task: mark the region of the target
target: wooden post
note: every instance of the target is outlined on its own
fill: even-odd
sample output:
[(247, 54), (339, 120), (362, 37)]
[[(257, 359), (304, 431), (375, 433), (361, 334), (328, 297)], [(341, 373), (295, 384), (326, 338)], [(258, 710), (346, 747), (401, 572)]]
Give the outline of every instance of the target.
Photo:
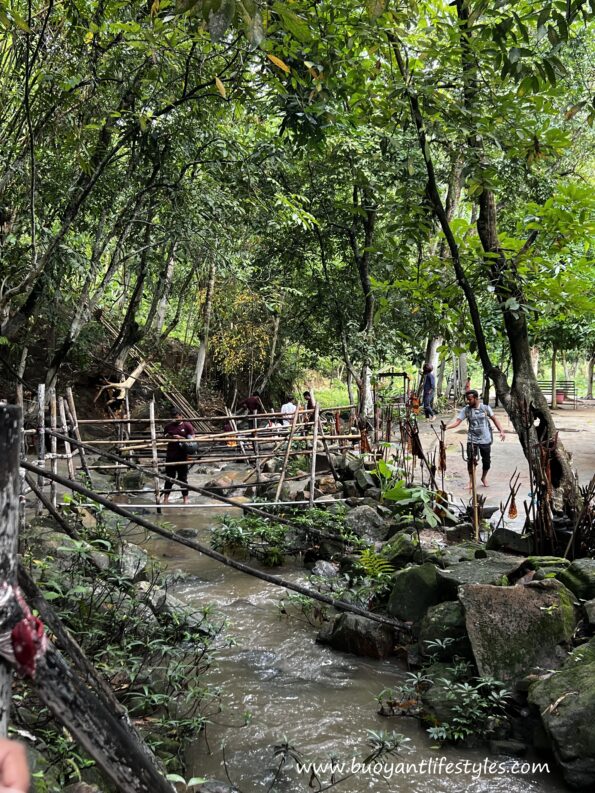
[[(69, 477), (73, 481), (75, 478), (75, 470), (73, 460), (73, 455), (72, 448), (69, 442), (65, 440), (64, 445), (67, 462)], [(68, 436), (68, 429), (64, 399), (63, 397), (59, 397), (58, 402), (61, 424), (61, 431), (64, 436)]]
[(160, 503), (160, 485), (158, 473), (159, 473), (159, 463), (157, 443), (157, 437), (155, 421), (155, 402), (153, 398), (149, 405), (150, 431), (151, 436), (152, 458), (153, 468), (155, 472), (154, 479), (155, 500), (157, 505)]
[(333, 462), (331, 453), (325, 436), (324, 429), (321, 417), (319, 415), (318, 421), (318, 425), (321, 438), (326, 455), (330, 470), (335, 482), (339, 481), (340, 478), (337, 472)]
[[(41, 470), (45, 468), (45, 445), (46, 441), (45, 436), (45, 384), (39, 384), (37, 395), (37, 433), (38, 455), (38, 466)], [(39, 489), (43, 492), (45, 481), (42, 475), (38, 474), (37, 484)], [(36, 504), (36, 515), (41, 514), (41, 505), (39, 501)]]
[(293, 438), (298, 418), (299, 411), (297, 408), (293, 415), (285, 453), (279, 480), (274, 500), (275, 502), (279, 501), (280, 495), (286, 474), (286, 470), (287, 466)]
[[(0, 535), (0, 571), (2, 578), (0, 585), (15, 586), (17, 574), (17, 562), (20, 484), (19, 479), (19, 454), (21, 439), (21, 408), (14, 406), (0, 405), (0, 513), (2, 520)], [(11, 695), (12, 671), (4, 660), (0, 660), (0, 737), (6, 737)], [(12, 606), (8, 602), (0, 607), (0, 624), (3, 624), (12, 612)]]
[(125, 392), (125, 406), (127, 423), (126, 426), (127, 438), (129, 439), (131, 435), (130, 413), (129, 394), (128, 389)]
[(319, 414), (319, 406), (317, 403), (314, 408), (314, 420), (312, 442), (312, 456), (311, 460), (310, 483), (309, 508), (313, 508), (316, 471), (317, 444), (318, 438)]
[[(67, 401), (69, 411), (72, 423), (72, 430), (74, 433), (76, 439), (82, 444), (82, 438), (80, 432), (72, 389), (69, 386), (66, 391)], [(80, 445), (79, 448), (80, 459), (83, 470), (91, 482), (90, 471), (87, 464), (84, 446)]]
[[(52, 387), (50, 394), (50, 428), (54, 434), (57, 429), (57, 403), (55, 389)], [(57, 439), (53, 433), (50, 437), (51, 460), (50, 464), (52, 473), (56, 474), (58, 469), (57, 450)], [(55, 509), (57, 502), (57, 489), (55, 481), (51, 481), (50, 486), (50, 500)]]

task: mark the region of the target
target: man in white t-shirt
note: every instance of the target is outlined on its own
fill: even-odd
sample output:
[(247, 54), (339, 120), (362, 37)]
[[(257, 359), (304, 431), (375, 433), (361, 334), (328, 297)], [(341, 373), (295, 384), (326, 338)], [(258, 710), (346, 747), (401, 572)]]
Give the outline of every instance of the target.
[(458, 414), (457, 418), (447, 425), (446, 429), (456, 428), (466, 419), (468, 423), (467, 456), (470, 479), (470, 489), (474, 461), (481, 455), (482, 467), (481, 483), (487, 488), (487, 475), (491, 465), (491, 454), (492, 434), (489, 422), (493, 422), (499, 432), (501, 440), (505, 441), (505, 433), (498, 419), (490, 406), (481, 403), (478, 392), (472, 389), (465, 394), (467, 404)]
[(293, 416), (297, 409), (294, 399), (292, 397), (288, 397), (286, 402), (281, 406), (282, 422), (283, 426), (287, 426), (291, 424)]

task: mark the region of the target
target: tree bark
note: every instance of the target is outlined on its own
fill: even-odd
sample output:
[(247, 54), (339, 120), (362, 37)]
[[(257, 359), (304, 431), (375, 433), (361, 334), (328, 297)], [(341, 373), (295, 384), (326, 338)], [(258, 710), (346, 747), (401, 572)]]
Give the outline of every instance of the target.
[(216, 268), (215, 257), (211, 255), (209, 266), (207, 289), (205, 299), (205, 303), (203, 309), (203, 323), (201, 331), (195, 371), (195, 398), (198, 409), (200, 402), (200, 391), (202, 378), (208, 350), (209, 333), (215, 285)]
[(556, 392), (556, 380), (557, 376), (556, 372), (557, 366), (557, 353), (558, 351), (556, 345), (553, 345), (552, 349), (551, 370), (551, 409), (557, 409)]
[(587, 390), (586, 399), (593, 399), (593, 382), (594, 378), (595, 358), (595, 354), (592, 354), (588, 362), (587, 369)]

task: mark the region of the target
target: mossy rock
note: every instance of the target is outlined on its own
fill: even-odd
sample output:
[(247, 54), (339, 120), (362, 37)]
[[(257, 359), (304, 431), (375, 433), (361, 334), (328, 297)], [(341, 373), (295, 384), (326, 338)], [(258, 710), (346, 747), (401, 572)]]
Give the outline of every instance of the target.
[(459, 587), (470, 584), (482, 584), (499, 586), (508, 585), (509, 577), (516, 572), (524, 560), (490, 552), (492, 554), (497, 554), (497, 558), (490, 557), (483, 559), (477, 559), (460, 563), (443, 570), (438, 570), (438, 581), (440, 586), (441, 600), (453, 600), (457, 598)]
[(389, 615), (404, 621), (409, 621), (417, 623), (422, 619), (428, 608), (440, 602), (440, 598), (435, 566), (429, 562), (424, 564), (407, 568), (396, 573), (394, 579), (394, 583), (387, 607)]
[(557, 578), (580, 599), (587, 600), (595, 599), (595, 559), (588, 558), (584, 558), (573, 561), (567, 569), (557, 574)]
[(559, 668), (567, 654), (562, 646), (570, 642), (577, 622), (574, 607), (574, 596), (555, 579), (542, 582), (530, 583), (525, 586), (505, 587), (477, 584), (462, 586), (459, 592), (459, 598), (465, 610), (466, 627), (479, 674), (517, 685), (529, 675), (541, 670)]
[[(473, 658), (466, 627), (464, 609), (459, 601), (449, 601), (429, 607), (421, 622), (419, 633), (419, 646), (421, 654), (426, 656), (436, 654), (440, 661), (452, 659), (455, 655), (470, 659)], [(428, 649), (428, 643), (438, 640), (442, 642), (447, 639), (455, 640), (436, 653), (433, 649)]]
[(485, 552), (482, 545), (473, 541), (469, 541), (453, 545), (433, 551), (433, 555), (437, 558), (439, 566), (443, 568), (447, 568), (465, 561), (473, 561), (476, 557), (477, 552)]
[(408, 532), (402, 531), (395, 535), (385, 543), (382, 549), (382, 555), (397, 569), (401, 568), (410, 562), (420, 561), (422, 554), (417, 536), (409, 534)]
[(561, 766), (565, 780), (570, 786), (590, 791), (595, 788), (595, 689), (595, 637), (587, 643), (574, 650), (568, 657), (563, 667), (548, 678), (533, 683), (528, 691), (529, 702), (537, 706), (543, 725), (552, 745), (555, 757)]

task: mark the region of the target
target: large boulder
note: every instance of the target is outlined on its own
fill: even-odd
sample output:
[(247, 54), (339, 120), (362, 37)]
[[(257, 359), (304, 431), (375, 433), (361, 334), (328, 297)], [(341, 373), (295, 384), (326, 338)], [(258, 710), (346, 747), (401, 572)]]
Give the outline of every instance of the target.
[(471, 584), (508, 585), (510, 576), (517, 572), (523, 561), (511, 558), (489, 558), (461, 562), (443, 570), (439, 569), (437, 575), (443, 599), (456, 599), (459, 587), (464, 585)]
[(377, 486), (377, 482), (373, 476), (369, 472), (362, 468), (359, 468), (355, 473), (355, 480), (359, 488), (363, 491), (365, 491), (370, 488), (374, 488)]
[[(427, 656), (434, 655), (440, 660), (451, 660), (455, 655), (471, 659), (472, 654), (466, 627), (464, 610), (461, 603), (457, 601), (447, 601), (429, 608), (421, 622), (419, 632), (419, 647), (421, 654)], [(431, 645), (437, 641), (443, 643), (449, 639), (453, 640), (438, 648)]]
[(590, 642), (574, 650), (568, 657), (562, 668), (547, 678), (533, 683), (528, 691), (529, 702), (537, 706), (543, 726), (552, 744), (555, 756), (561, 766), (565, 780), (571, 786), (586, 790), (595, 790), (595, 637)]
[(353, 653), (357, 655), (381, 659), (386, 658), (392, 654), (395, 640), (394, 632), (390, 627), (361, 616), (349, 613), (344, 613), (336, 617), (333, 622), (324, 626), (319, 633), (317, 639), (321, 643), (328, 644), (338, 650)]
[(433, 555), (435, 556), (440, 567), (447, 568), (464, 561), (471, 561), (477, 558), (476, 554), (479, 552), (480, 554), (484, 553), (484, 549), (482, 545), (473, 541), (468, 541), (459, 544), (451, 545), (433, 551)]
[(383, 519), (377, 514), (376, 510), (367, 505), (361, 505), (351, 510), (345, 517), (345, 528), (360, 537), (368, 538), (374, 541), (383, 540), (386, 534), (386, 530)]
[(339, 489), (335, 480), (332, 475), (321, 476), (318, 480), (318, 487), (321, 492), (325, 495), (333, 494), (337, 493)]
[[(221, 495), (226, 496), (234, 494), (234, 490), (236, 490), (233, 486), (237, 483), (230, 474), (222, 474), (218, 477), (210, 480), (203, 486), (203, 489), (212, 492), (217, 495)], [(267, 482), (272, 476), (272, 474), (261, 474), (260, 479), (261, 482)], [(256, 483), (256, 476), (254, 475), (246, 482), (250, 484)], [(249, 488), (249, 489), (253, 495), (253, 488)]]
[(429, 562), (422, 565), (406, 568), (396, 573), (394, 577), (394, 584), (389, 599), (387, 610), (389, 615), (404, 621), (419, 622), (429, 607), (437, 604), (440, 600), (438, 584), (435, 566)]
[(588, 558), (584, 558), (573, 561), (571, 565), (565, 570), (557, 574), (557, 578), (580, 599), (589, 600), (595, 598), (595, 559)]
[(145, 576), (145, 572), (149, 563), (149, 556), (146, 551), (138, 546), (128, 542), (124, 542), (120, 548), (118, 560), (118, 568), (121, 574), (126, 578), (134, 582), (142, 580)]
[(504, 527), (499, 527), (493, 531), (488, 540), (486, 547), (489, 550), (500, 550), (520, 554), (524, 556), (532, 553), (534, 549), (534, 539), (532, 534), (522, 534)]
[(576, 623), (572, 594), (560, 583), (552, 579), (546, 581), (529, 583), (525, 586), (506, 587), (480, 584), (464, 585), (459, 591), (459, 598), (465, 610), (466, 627), (479, 674), (511, 683), (517, 683), (537, 670), (559, 668), (565, 656), (565, 651), (559, 646), (570, 642)]

